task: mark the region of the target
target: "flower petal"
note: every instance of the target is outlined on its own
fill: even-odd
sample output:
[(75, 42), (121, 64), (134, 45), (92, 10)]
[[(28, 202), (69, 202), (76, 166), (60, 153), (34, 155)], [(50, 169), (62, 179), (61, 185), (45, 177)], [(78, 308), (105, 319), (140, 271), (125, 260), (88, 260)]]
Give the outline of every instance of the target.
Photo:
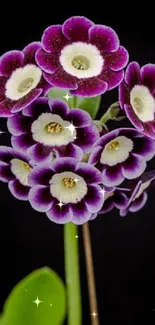
[(28, 106), (23, 109), (22, 114), (25, 116), (30, 116), (35, 118), (35, 119), (39, 117), (42, 113), (44, 113), (48, 111), (48, 106), (49, 98), (45, 97), (40, 97)]
[(140, 73), (143, 86), (144, 85), (149, 88), (150, 91), (153, 92), (155, 91), (155, 64), (147, 64), (145, 65), (141, 68)]
[(131, 122), (138, 130), (142, 131), (144, 130), (143, 125), (138, 118), (134, 112), (131, 106), (132, 105), (124, 105), (124, 109), (127, 116)]
[(126, 84), (124, 80), (123, 80), (119, 86), (119, 99), (122, 110), (124, 108), (124, 104), (126, 104), (130, 105), (130, 89), (128, 85)]
[(127, 50), (124, 47), (120, 46), (117, 51), (109, 53), (105, 53), (104, 55), (105, 65), (106, 66), (110, 68), (115, 71), (121, 70), (122, 69), (127, 65), (129, 57)]
[(12, 72), (18, 68), (23, 66), (23, 64), (24, 54), (20, 51), (14, 50), (6, 53), (0, 57), (0, 73), (1, 75), (9, 77), (12, 73)]
[(32, 169), (28, 176), (28, 181), (30, 185), (31, 186), (42, 185), (46, 186), (50, 184), (49, 183), (53, 175), (54, 174), (52, 170), (49, 166), (49, 164), (41, 164)]
[(76, 129), (76, 135), (75, 144), (79, 146), (85, 152), (90, 152), (92, 149), (92, 147), (97, 139), (99, 138), (99, 132), (96, 126), (95, 126), (93, 122), (89, 127), (79, 128)]
[(126, 195), (125, 194), (120, 192), (121, 191), (115, 191), (114, 199), (114, 203), (115, 205), (118, 209), (122, 209), (126, 207), (127, 205), (128, 200)]
[(71, 90), (70, 93), (77, 96), (92, 97), (103, 94), (107, 89), (107, 87), (108, 87), (106, 82), (102, 80), (100, 80), (96, 77), (91, 77), (93, 78), (80, 79), (78, 82), (78, 88), (73, 88), (76, 90)]
[(76, 127), (82, 127), (89, 126), (91, 124), (92, 120), (90, 116), (87, 112), (80, 109), (74, 108), (76, 109), (71, 109), (69, 115), (70, 120), (72, 124)]
[(89, 185), (88, 187), (88, 191), (84, 199), (85, 199), (86, 204), (89, 211), (89, 212), (94, 213), (96, 213), (100, 211), (103, 205), (104, 201), (104, 196), (101, 190), (101, 187), (97, 185)]
[(30, 131), (31, 121), (29, 117), (25, 118), (22, 114), (18, 114), (14, 116), (9, 118), (7, 121), (7, 126), (8, 130), (11, 134), (15, 136), (19, 136), (20, 135), (28, 132), (29, 129)]
[(140, 76), (140, 67), (138, 63), (136, 62), (131, 62), (128, 66), (126, 70), (125, 76), (125, 80), (128, 85), (132, 88), (136, 85), (141, 83)]
[(59, 58), (58, 54), (54, 53), (50, 53), (46, 52), (42, 49), (39, 49), (36, 54), (36, 61), (40, 68), (44, 71), (48, 73), (52, 73), (56, 71), (59, 66)]
[(129, 208), (129, 211), (132, 212), (136, 212), (142, 209), (145, 205), (147, 201), (148, 197), (147, 193), (145, 192), (143, 192), (142, 195), (133, 202), (131, 204)]
[(76, 163), (77, 165), (78, 160), (74, 158), (61, 158), (54, 160), (51, 164), (51, 166), (52, 170), (56, 172), (56, 173), (60, 173), (66, 171), (70, 171), (74, 172), (76, 168)]
[(53, 159), (53, 149), (51, 147), (45, 146), (39, 143), (38, 143), (36, 144), (35, 144), (29, 148), (28, 148), (27, 152), (33, 163), (37, 163), (36, 164), (44, 162), (44, 163), (49, 162), (51, 162)]
[(3, 182), (8, 182), (14, 179), (16, 177), (12, 174), (11, 170), (10, 165), (3, 163), (0, 162), (0, 180)]
[(97, 147), (93, 148), (90, 156), (88, 162), (89, 163), (93, 165), (96, 165), (97, 162), (100, 161), (101, 154), (103, 150), (103, 148), (99, 146), (95, 146)]
[(101, 25), (96, 25), (92, 27), (91, 27), (89, 31), (89, 37), (91, 44), (92, 44), (96, 45), (99, 50), (103, 52), (103, 51), (108, 52), (112, 52), (117, 50), (119, 46), (119, 40), (117, 35), (113, 29), (107, 26)]
[(146, 163), (144, 159), (140, 156), (136, 154), (130, 154), (129, 158), (122, 164), (122, 173), (125, 178), (130, 179), (138, 178), (144, 171), (146, 168)]
[(143, 137), (136, 139), (136, 141), (134, 143), (134, 147), (133, 152), (134, 152), (139, 155), (140, 155), (147, 161), (151, 160), (154, 157), (155, 153), (155, 141), (147, 137)]
[(60, 203), (56, 200), (54, 200), (53, 203), (52, 208), (46, 213), (49, 219), (54, 222), (58, 224), (64, 224), (71, 221), (73, 215), (71, 210), (69, 204), (65, 204), (61, 207), (57, 204)]
[(48, 83), (49, 82), (52, 85), (56, 87), (71, 89), (77, 89), (77, 83), (76, 78), (70, 75), (61, 68), (60, 67), (57, 71), (52, 74), (50, 74), (44, 73), (44, 77)]
[(91, 26), (92, 27), (94, 25), (93, 22), (86, 18), (81, 16), (74, 16), (76, 17), (72, 17), (65, 21), (65, 22), (62, 29), (63, 33), (67, 39), (73, 42), (81, 41), (84, 42), (88, 41), (88, 32)]
[(12, 136), (11, 141), (13, 148), (14, 148), (20, 151), (22, 150), (23, 151), (27, 150), (27, 149), (35, 143), (33, 139), (31, 134), (25, 134), (21, 135), (16, 137), (17, 136)]
[(28, 198), (31, 205), (36, 211), (41, 212), (46, 212), (50, 210), (52, 206), (53, 200), (53, 199), (50, 193), (50, 189), (47, 187), (39, 185), (37, 185), (30, 189), (30, 190)]
[(104, 203), (102, 208), (100, 212), (100, 214), (104, 213), (103, 214), (110, 212), (114, 207), (114, 203), (111, 199), (107, 199)]
[(109, 167), (105, 168), (103, 172), (102, 171), (103, 179), (103, 184), (109, 187), (113, 186), (117, 186), (121, 184), (124, 180), (124, 176), (122, 175), (121, 168), (119, 165), (115, 165), (117, 166)]
[(33, 90), (28, 94), (19, 100), (17, 102), (12, 109), (11, 112), (14, 113), (18, 112), (23, 109), (27, 106), (31, 104), (33, 102), (41, 95), (42, 91), (42, 89), (35, 89)]
[(79, 162), (77, 166), (76, 171), (81, 177), (83, 177), (87, 184), (94, 184), (94, 183), (98, 184), (102, 182), (102, 176), (99, 170), (93, 166), (92, 166), (87, 163), (83, 162)]
[(60, 115), (62, 119), (66, 119), (67, 116), (70, 111), (70, 110), (66, 102), (60, 99), (50, 99), (49, 102), (49, 106), (52, 113), (53, 114)]
[(39, 42), (33, 42), (29, 44), (23, 49), (24, 57), (24, 65), (29, 64), (34, 64), (36, 65), (35, 55), (36, 55), (37, 50), (41, 48), (41, 43)]
[(50, 52), (57, 52), (61, 51), (62, 48), (68, 43), (65, 37), (62, 32), (62, 26), (60, 25), (53, 25), (45, 29), (44, 33), (42, 37), (42, 45), (45, 51)]
[(10, 161), (14, 155), (14, 149), (10, 147), (4, 146), (0, 146), (0, 161), (6, 163), (10, 163)]
[(73, 215), (72, 222), (75, 224), (80, 225), (85, 223), (90, 219), (91, 215), (91, 213), (89, 212), (85, 203), (84, 200), (81, 200), (81, 201), (75, 204), (71, 204), (71, 208)]
[(5, 100), (0, 102), (0, 117), (9, 117), (13, 115), (11, 111), (14, 105), (16, 103), (11, 100), (6, 98)]
[(111, 69), (104, 67), (101, 73), (97, 78), (107, 83), (108, 87), (108, 90), (110, 90), (114, 88), (119, 85), (122, 81), (124, 76), (124, 72), (123, 70), (119, 71), (112, 71)]
[(17, 179), (14, 180), (9, 182), (8, 186), (11, 193), (14, 197), (20, 200), (27, 201), (28, 199), (28, 195), (30, 188), (30, 187), (22, 185)]
[(83, 156), (83, 152), (81, 148), (78, 146), (72, 143), (71, 143), (66, 146), (59, 149), (57, 151), (59, 157), (71, 157), (75, 158), (79, 160), (81, 160)]

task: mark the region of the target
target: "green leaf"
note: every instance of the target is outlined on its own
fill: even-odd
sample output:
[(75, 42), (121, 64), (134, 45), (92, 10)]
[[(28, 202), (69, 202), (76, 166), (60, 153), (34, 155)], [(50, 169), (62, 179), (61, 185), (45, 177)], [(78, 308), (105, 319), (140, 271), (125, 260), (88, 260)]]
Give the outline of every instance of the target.
[(79, 103), (78, 104), (78, 108), (80, 108), (88, 112), (93, 119), (95, 118), (98, 112), (100, 105), (101, 100), (101, 96), (98, 96), (94, 97), (81, 99)]
[[(71, 95), (70, 94), (68, 90), (66, 89), (54, 87), (54, 88), (51, 89), (48, 93), (48, 97), (51, 98), (60, 98), (66, 102), (69, 106), (69, 107), (73, 107), (73, 98), (75, 98)], [(72, 97), (68, 99), (68, 100), (63, 97), (67, 95), (65, 94), (68, 94), (68, 96)]]
[[(43, 268), (36, 271), (29, 275), (16, 286), (11, 293), (5, 304), (4, 309), (4, 315), (2, 318), (2, 325), (59, 325), (63, 324), (65, 318), (66, 310), (66, 304), (65, 289), (63, 283), (56, 273), (48, 268)], [(37, 298), (42, 302), (37, 306), (34, 302)], [(1, 325), (1, 319), (0, 324)]]

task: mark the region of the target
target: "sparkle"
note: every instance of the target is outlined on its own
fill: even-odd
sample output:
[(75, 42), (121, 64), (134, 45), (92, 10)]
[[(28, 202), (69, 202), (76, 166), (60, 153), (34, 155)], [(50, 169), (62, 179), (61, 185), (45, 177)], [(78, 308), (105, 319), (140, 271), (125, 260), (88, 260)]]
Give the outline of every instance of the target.
[(74, 237), (77, 239), (80, 237), (77, 235)]
[(78, 183), (79, 181), (78, 177), (77, 179), (76, 177), (74, 180), (75, 183)]
[(51, 307), (54, 305), (50, 304), (50, 308)]
[(0, 130), (0, 135), (6, 132)]
[(105, 194), (105, 190), (103, 189), (99, 192), (104, 196)]
[(70, 125), (66, 127), (65, 128), (69, 129), (71, 133), (71, 135), (73, 135), (75, 131), (75, 127), (71, 122)]
[(64, 100), (65, 98), (68, 103), (68, 100), (72, 98), (72, 96), (70, 96), (68, 92), (67, 92), (65, 96), (63, 96)]
[(37, 306), (38, 309), (39, 304), (43, 302), (42, 301), (41, 302), (37, 296), (37, 299), (34, 301), (32, 302), (35, 303)]
[(58, 204), (58, 205), (60, 208), (61, 209), (64, 204), (63, 204), (61, 200), (60, 201)]
[(91, 315), (92, 316), (95, 318), (95, 317), (99, 315), (94, 311)]

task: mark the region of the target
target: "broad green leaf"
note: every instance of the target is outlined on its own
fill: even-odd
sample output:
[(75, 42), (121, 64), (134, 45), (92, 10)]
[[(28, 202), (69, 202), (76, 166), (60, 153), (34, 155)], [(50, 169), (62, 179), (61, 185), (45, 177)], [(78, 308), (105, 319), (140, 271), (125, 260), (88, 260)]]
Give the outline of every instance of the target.
[[(4, 313), (2, 319), (2, 325), (61, 325), (63, 324), (66, 312), (66, 304), (65, 289), (63, 284), (61, 280), (58, 275), (48, 268), (43, 268), (36, 271), (29, 275), (16, 286), (11, 293), (6, 302), (4, 308)], [(38, 306), (34, 303), (37, 299), (42, 301)]]
[(100, 105), (101, 100), (101, 96), (97, 96), (97, 97), (86, 98), (82, 99), (78, 105), (78, 108), (80, 108), (86, 111), (90, 114), (93, 119), (95, 118), (98, 112)]
[[(66, 89), (54, 87), (54, 88), (51, 89), (48, 93), (48, 97), (51, 98), (60, 98), (65, 101), (66, 101), (69, 106), (69, 107), (73, 107), (73, 96), (71, 95), (70, 94), (68, 90)], [(65, 99), (65, 97), (68, 93), (68, 96), (72, 97), (68, 99), (69, 100)]]

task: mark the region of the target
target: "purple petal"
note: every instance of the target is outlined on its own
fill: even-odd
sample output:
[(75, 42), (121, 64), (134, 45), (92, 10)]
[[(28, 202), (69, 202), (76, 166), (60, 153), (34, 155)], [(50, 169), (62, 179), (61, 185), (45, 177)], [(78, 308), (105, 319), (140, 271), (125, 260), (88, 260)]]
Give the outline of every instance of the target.
[(49, 82), (52, 85), (56, 87), (71, 89), (77, 89), (77, 82), (75, 77), (70, 75), (66, 72), (60, 67), (57, 71), (52, 74), (50, 74), (44, 73), (44, 77), (48, 83)]
[(127, 65), (129, 57), (127, 50), (124, 47), (120, 46), (116, 52), (109, 53), (105, 53), (104, 56), (105, 63), (104, 61), (105, 66), (110, 68), (115, 71), (121, 70), (122, 69)]
[(4, 101), (6, 99), (5, 92), (5, 85), (7, 81), (7, 78), (2, 76), (0, 76), (0, 102)]
[(75, 204), (71, 204), (71, 208), (73, 215), (72, 222), (75, 224), (80, 225), (85, 223), (90, 219), (91, 215), (91, 213), (89, 212), (85, 203), (84, 200), (81, 200), (81, 201)]
[(137, 178), (143, 173), (146, 168), (146, 163), (144, 159), (140, 156), (136, 154), (130, 154), (129, 158), (122, 164), (122, 173), (125, 178), (129, 179), (133, 179)]
[(124, 105), (124, 109), (126, 114), (130, 121), (135, 127), (141, 131), (143, 131), (144, 127), (143, 129), (143, 125), (134, 112), (131, 106), (129, 105)]
[(27, 133), (30, 129), (31, 125), (31, 121), (29, 117), (25, 118), (22, 114), (18, 114), (12, 117), (7, 120), (7, 127), (9, 132), (15, 136), (18, 136), (24, 133)]
[(84, 199), (85, 199), (86, 204), (89, 211), (89, 212), (94, 213), (99, 212), (101, 209), (103, 205), (104, 201), (104, 196), (101, 190), (101, 187), (97, 185), (89, 185), (88, 187), (88, 191)]
[(115, 206), (119, 209), (122, 209), (126, 207), (127, 205), (128, 200), (126, 195), (125, 194), (120, 192), (121, 191), (115, 191), (114, 198), (114, 202)]
[(35, 143), (33, 139), (31, 134), (24, 134), (19, 136), (15, 137), (17, 136), (12, 136), (11, 141), (13, 148), (15, 148), (17, 150), (22, 151), (20, 150), (24, 151), (28, 149), (30, 147)]
[(89, 127), (79, 128), (76, 129), (76, 135), (75, 144), (79, 146), (85, 152), (90, 152), (91, 149), (95, 142), (99, 137), (99, 132), (97, 128), (93, 122)]
[(64, 224), (71, 221), (73, 215), (71, 210), (69, 204), (65, 204), (61, 207), (59, 207), (58, 203), (60, 203), (56, 200), (54, 200), (53, 204), (51, 209), (46, 213), (49, 219), (54, 222), (58, 224)]
[(113, 186), (117, 186), (121, 184), (124, 180), (124, 176), (122, 174), (120, 165), (115, 165), (117, 166), (109, 167), (105, 168), (103, 172), (102, 171), (103, 179), (103, 184), (109, 187)]
[(3, 182), (8, 182), (14, 179), (16, 177), (12, 174), (11, 170), (10, 165), (3, 163), (0, 162), (0, 180)]
[(29, 116), (34, 117), (34, 119), (38, 118), (42, 113), (48, 112), (49, 108), (48, 104), (49, 100), (49, 98), (44, 97), (40, 97), (31, 104), (23, 109), (22, 114), (25, 116)]
[(45, 51), (50, 52), (57, 52), (61, 51), (62, 48), (68, 43), (65, 37), (62, 32), (62, 26), (60, 25), (53, 25), (49, 27), (44, 31), (44, 33), (42, 37), (42, 45)]
[(76, 127), (82, 127), (89, 126), (91, 124), (92, 120), (90, 116), (87, 112), (80, 109), (78, 109), (74, 108), (76, 109), (71, 109), (69, 115), (70, 120), (72, 124)]
[(68, 114), (69, 114), (70, 110), (66, 102), (60, 99), (50, 99), (49, 102), (49, 106), (52, 113), (53, 114), (60, 115), (62, 119), (66, 119)]
[(56, 71), (58, 68), (60, 64), (59, 61), (59, 57), (57, 53), (50, 53), (46, 52), (42, 49), (39, 49), (36, 54), (36, 61), (40, 68), (44, 71), (48, 73), (52, 73)]
[(97, 46), (98, 49), (103, 52), (103, 51), (108, 52), (112, 52), (117, 50), (119, 46), (119, 40), (117, 35), (113, 29), (107, 26), (101, 25), (96, 25), (92, 27), (91, 28), (89, 31), (89, 35), (90, 43)]
[(154, 157), (155, 153), (155, 141), (154, 141), (151, 139), (147, 137), (140, 137), (142, 138), (138, 138), (137, 141), (134, 141), (134, 147), (133, 152), (134, 152), (139, 155), (140, 155), (147, 161), (151, 160)]
[(61, 157), (71, 157), (75, 158), (79, 160), (81, 160), (83, 156), (83, 152), (81, 148), (76, 145), (72, 143), (71, 143), (64, 147), (59, 148), (61, 149), (57, 149), (58, 156)]
[(130, 89), (128, 85), (126, 84), (124, 80), (123, 80), (119, 86), (119, 97), (120, 105), (122, 109), (124, 108), (124, 104), (126, 104), (130, 105)]
[(149, 88), (150, 91), (153, 92), (155, 91), (155, 65), (153, 64), (149, 64), (145, 65), (141, 68), (140, 73), (143, 86), (144, 85)]
[(99, 163), (101, 155), (101, 154), (103, 150), (103, 148), (99, 146), (98, 146), (94, 148), (93, 149), (89, 158), (88, 163), (93, 164), (91, 165), (96, 165), (98, 161)]
[(14, 113), (18, 112), (23, 109), (27, 106), (31, 104), (33, 102), (41, 95), (42, 91), (42, 89), (35, 89), (33, 90), (28, 94), (19, 100), (17, 102), (12, 109), (11, 112)]
[(42, 89), (42, 96), (44, 96), (48, 95), (49, 90), (51, 90), (53, 88), (45, 79), (43, 75), (42, 76), (39, 83), (38, 82), (37, 88)]
[(41, 43), (39, 42), (33, 42), (29, 44), (24, 48), (23, 52), (24, 54), (24, 65), (29, 64), (34, 64), (36, 65), (35, 55), (37, 51), (37, 50), (41, 48)]
[(6, 163), (10, 163), (10, 161), (14, 156), (14, 149), (10, 147), (4, 146), (0, 146), (0, 161)]
[(94, 214), (92, 214), (91, 218), (89, 220), (91, 221), (96, 219), (98, 215), (98, 213)]
[(147, 135), (149, 137), (153, 139), (155, 139), (155, 130), (154, 126), (152, 122), (146, 122), (148, 123), (143, 123), (143, 133)]
[(49, 164), (41, 164), (33, 168), (29, 174), (28, 179), (28, 183), (29, 181), (30, 186), (42, 185), (46, 186), (50, 184), (49, 183), (53, 175), (53, 171), (52, 170), (49, 166)]
[(15, 51), (10, 51), (6, 53), (0, 57), (0, 73), (1, 75), (9, 77), (12, 73), (15, 70), (20, 67), (22, 67), (23, 64), (24, 54), (20, 51), (13, 50)]
[(78, 174), (79, 175), (85, 180), (87, 184), (94, 184), (94, 183), (98, 184), (102, 182), (102, 176), (99, 170), (93, 166), (92, 166), (87, 163), (83, 162), (79, 162), (77, 166), (76, 171)]
[(123, 70), (119, 71), (112, 71), (111, 69), (104, 67), (101, 73), (97, 78), (98, 78), (103, 81), (107, 83), (108, 87), (108, 90), (112, 89), (119, 85), (122, 81), (124, 76), (124, 72)]
[(70, 93), (77, 96), (90, 97), (92, 97), (103, 94), (107, 89), (107, 87), (108, 87), (106, 82), (102, 80), (100, 80), (96, 77), (91, 77), (93, 78), (80, 79), (78, 82), (78, 89), (77, 87), (73, 88), (76, 90), (71, 90)]
[(94, 147), (99, 146), (103, 148), (104, 148), (105, 145), (112, 140), (118, 136), (120, 132), (120, 129), (116, 129), (112, 131), (107, 133), (108, 134), (106, 134), (102, 136), (95, 142)]
[(25, 201), (28, 200), (28, 195), (30, 188), (30, 187), (22, 185), (17, 179), (14, 180), (9, 182), (8, 186), (11, 193), (14, 197), (20, 200), (21, 200)]
[(15, 103), (16, 102), (14, 102), (9, 99), (5, 99), (4, 101), (0, 102), (0, 117), (11, 117), (13, 114), (11, 112), (12, 109)]
[(94, 25), (93, 22), (86, 18), (81, 16), (74, 16), (76, 17), (72, 17), (65, 21), (65, 22), (62, 29), (63, 33), (67, 39), (73, 42), (75, 42), (79, 41), (84, 42), (88, 41), (88, 32), (91, 26), (92, 27)]
[(114, 202), (112, 200), (108, 199), (104, 202), (104, 203), (102, 208), (100, 212), (100, 214), (104, 213), (103, 214), (110, 212), (114, 207)]
[(28, 148), (27, 152), (29, 156), (33, 162), (34, 163), (39, 164), (37, 163), (42, 163), (51, 162), (53, 159), (53, 149), (51, 147), (45, 146), (42, 144), (38, 143)]
[(145, 205), (147, 201), (148, 197), (147, 193), (145, 192), (143, 192), (142, 195), (133, 202), (131, 204), (129, 208), (129, 211), (132, 212), (136, 212), (142, 209)]
[(128, 85), (132, 88), (136, 85), (141, 83), (140, 76), (140, 67), (138, 63), (136, 62), (131, 62), (128, 66), (126, 70), (125, 76), (125, 80)]
[(75, 172), (77, 161), (78, 163), (78, 160), (74, 158), (61, 158), (54, 160), (51, 164), (51, 166), (52, 170), (56, 172), (56, 173), (60, 173), (66, 171), (70, 171)]
[(46, 212), (50, 210), (52, 206), (53, 200), (53, 199), (50, 193), (50, 189), (49, 188), (44, 186), (37, 185), (30, 189), (30, 190), (28, 198), (32, 207), (37, 211), (40, 212)]

